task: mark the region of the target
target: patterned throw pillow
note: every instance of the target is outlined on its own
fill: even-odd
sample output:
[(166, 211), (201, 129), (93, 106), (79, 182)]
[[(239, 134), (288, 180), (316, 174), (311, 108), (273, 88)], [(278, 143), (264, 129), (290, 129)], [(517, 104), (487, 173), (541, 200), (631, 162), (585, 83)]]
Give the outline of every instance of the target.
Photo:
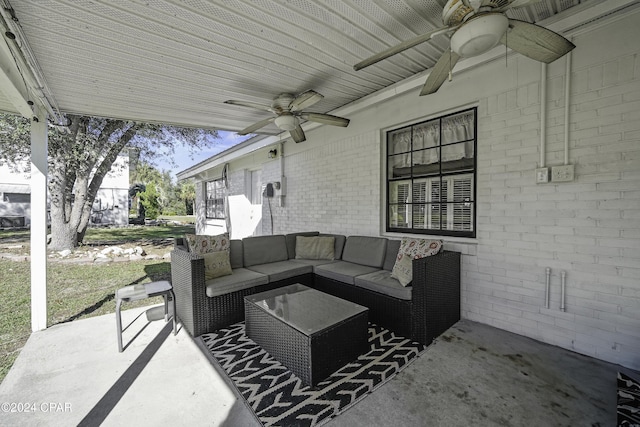
[(421, 258), (439, 253), (442, 250), (443, 240), (434, 240), (407, 238), (403, 238), (399, 249), (397, 258), (392, 271), (391, 276), (397, 279), (405, 288), (412, 280), (412, 260)]
[(201, 255), (208, 253), (219, 251), (230, 251), (230, 242), (228, 232), (223, 234), (214, 236), (206, 235), (185, 234), (185, 238), (190, 252)]
[(208, 280), (232, 274), (232, 268), (231, 270), (229, 251), (224, 250), (203, 254), (205, 269), (205, 279)]

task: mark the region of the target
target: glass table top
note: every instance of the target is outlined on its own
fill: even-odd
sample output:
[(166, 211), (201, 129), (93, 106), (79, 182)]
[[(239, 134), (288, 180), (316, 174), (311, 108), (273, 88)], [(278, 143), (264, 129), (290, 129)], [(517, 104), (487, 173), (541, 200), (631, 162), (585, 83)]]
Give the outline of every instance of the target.
[(248, 296), (244, 299), (251, 302), (280, 320), (307, 335), (311, 335), (368, 310), (366, 307), (359, 305), (299, 284), (295, 284), (272, 290)]

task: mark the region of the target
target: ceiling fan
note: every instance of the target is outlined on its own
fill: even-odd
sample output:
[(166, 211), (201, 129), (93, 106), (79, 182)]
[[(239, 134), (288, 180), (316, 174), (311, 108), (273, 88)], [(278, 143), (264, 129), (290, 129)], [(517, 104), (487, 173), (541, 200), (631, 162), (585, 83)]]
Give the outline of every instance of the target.
[(426, 41), (438, 35), (453, 32), (450, 42), (450, 49), (444, 52), (434, 66), (421, 91), (420, 96), (436, 92), (448, 77), (451, 81), (451, 71), (460, 58), (477, 56), (491, 49), (500, 43), (515, 51), (540, 62), (550, 63), (563, 56), (575, 48), (574, 44), (559, 34), (540, 26), (524, 21), (509, 18), (504, 14), (507, 10), (532, 4), (541, 0), (448, 0), (443, 9), (442, 17), (445, 26), (401, 43), (356, 64), (353, 68), (357, 71)]
[(325, 98), (320, 94), (312, 90), (308, 90), (296, 96), (288, 93), (283, 93), (277, 96), (270, 105), (263, 105), (257, 103), (233, 100), (228, 100), (224, 102), (228, 104), (247, 107), (272, 112), (275, 116), (259, 121), (237, 133), (241, 135), (253, 133), (257, 130), (273, 122), (279, 129), (288, 131), (295, 142), (297, 143), (305, 141), (306, 137), (304, 132), (300, 125), (300, 119), (335, 126), (346, 127), (350, 123), (349, 119), (328, 114), (300, 111)]

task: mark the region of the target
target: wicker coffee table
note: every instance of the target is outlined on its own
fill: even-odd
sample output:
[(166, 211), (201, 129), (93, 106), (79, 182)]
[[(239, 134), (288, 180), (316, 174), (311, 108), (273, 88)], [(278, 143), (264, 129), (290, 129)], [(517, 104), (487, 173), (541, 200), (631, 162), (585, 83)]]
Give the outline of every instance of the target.
[(368, 351), (368, 312), (367, 308), (299, 284), (295, 284), (273, 290), (244, 297), (246, 328), (246, 335), (259, 345), (299, 377), (304, 385), (315, 385), (349, 362)]

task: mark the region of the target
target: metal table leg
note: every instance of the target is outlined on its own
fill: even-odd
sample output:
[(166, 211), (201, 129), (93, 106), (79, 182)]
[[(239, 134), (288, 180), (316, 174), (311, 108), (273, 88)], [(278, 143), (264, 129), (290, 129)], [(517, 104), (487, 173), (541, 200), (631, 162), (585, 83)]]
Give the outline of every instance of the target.
[(175, 294), (172, 288), (169, 291), (171, 295), (172, 304), (173, 308), (172, 320), (173, 324), (173, 334), (175, 335), (177, 334), (177, 330), (176, 309), (176, 301)]
[(173, 335), (177, 334), (176, 304), (175, 295), (170, 283), (166, 281), (153, 282), (142, 285), (130, 285), (116, 291), (116, 314), (117, 334), (118, 346), (119, 352), (123, 352), (123, 347), (121, 309), (122, 302), (130, 302), (162, 295), (164, 302), (164, 314), (165, 322), (169, 322), (169, 303), (168, 299), (171, 298), (173, 311), (172, 317), (173, 325)]
[(119, 352), (123, 352), (122, 333), (121, 307), (122, 301), (120, 298), (117, 298), (116, 305), (116, 316), (117, 332), (118, 346)]

